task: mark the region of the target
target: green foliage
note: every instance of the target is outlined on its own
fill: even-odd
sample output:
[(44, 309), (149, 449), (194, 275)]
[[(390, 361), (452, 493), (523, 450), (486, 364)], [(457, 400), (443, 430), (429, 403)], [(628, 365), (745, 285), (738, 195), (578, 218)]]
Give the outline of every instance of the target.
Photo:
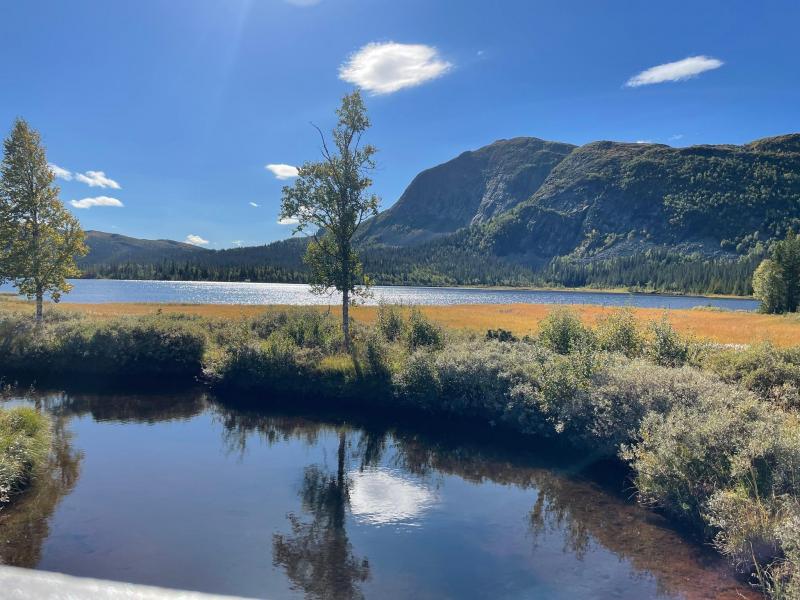
[(491, 329), (487, 330), (485, 337), (487, 341), (491, 340), (495, 340), (501, 342), (514, 342), (519, 340), (511, 331), (500, 328), (497, 329)]
[(766, 258), (759, 265), (753, 275), (752, 287), (755, 298), (761, 301), (759, 311), (772, 314), (787, 312), (787, 287), (781, 270), (775, 261)]
[(420, 347), (439, 348), (443, 342), (443, 333), (440, 327), (431, 322), (418, 308), (412, 308), (407, 322), (404, 328), (404, 333), (403, 337), (406, 348), (412, 352)]
[(763, 399), (786, 409), (800, 409), (800, 354), (795, 350), (782, 350), (770, 344), (766, 343), (741, 349), (728, 349), (709, 353), (702, 362), (703, 367), (719, 376), (725, 382), (736, 384), (757, 394)]
[(4, 156), (0, 170), (0, 279), (10, 279), (21, 293), (37, 299), (37, 320), (41, 320), (43, 295), (49, 293), (54, 302), (58, 302), (62, 293), (69, 292), (71, 286), (65, 279), (79, 275), (74, 256), (86, 254), (84, 235), (77, 220), (65, 208), (58, 197), (59, 189), (53, 185), (54, 176), (48, 164), (38, 133), (30, 128), (23, 119), (17, 119), (10, 135), (4, 142)]
[(399, 307), (383, 302), (379, 303), (377, 311), (377, 326), (378, 330), (384, 339), (389, 342), (397, 341), (403, 335), (405, 328), (405, 324), (402, 316)]
[(29, 407), (17, 407), (9, 409), (0, 409), (0, 507), (11, 500), (12, 496), (23, 490), (32, 480), (45, 461), (49, 452), (52, 437), (50, 421), (48, 417)]
[(262, 389), (267, 386), (281, 390), (292, 383), (294, 387), (303, 387), (305, 380), (303, 367), (298, 359), (298, 348), (290, 338), (276, 333), (262, 342), (247, 341), (228, 345), (206, 363), (205, 374), (211, 381), (223, 386), (234, 386), (238, 389), (243, 390)]
[(596, 329), (597, 344), (599, 349), (606, 351), (619, 353), (631, 358), (640, 357), (643, 351), (645, 342), (645, 338), (632, 311), (627, 309), (612, 312), (612, 313), (600, 321)]
[(785, 239), (778, 242), (772, 247), (771, 258), (763, 261), (756, 270), (753, 277), (753, 287), (755, 296), (762, 301), (761, 310), (768, 313), (796, 312), (800, 303), (800, 238), (791, 229)]
[(674, 367), (684, 365), (690, 357), (690, 344), (676, 332), (666, 316), (659, 321), (652, 322), (650, 326), (650, 336), (646, 348), (647, 356), (656, 364), (663, 366)]
[(177, 315), (160, 315), (138, 318), (125, 318), (103, 321), (52, 318), (37, 327), (23, 315), (3, 315), (0, 319), (0, 371), (49, 376), (56, 374), (91, 375), (113, 375), (127, 377), (166, 375), (186, 378), (198, 375), (207, 341), (207, 335), (198, 320)]
[(593, 332), (583, 324), (575, 311), (569, 307), (564, 306), (553, 309), (539, 324), (538, 341), (551, 350), (560, 354), (568, 354), (583, 349), (591, 348), (595, 342)]
[(360, 92), (356, 91), (343, 97), (341, 106), (337, 110), (338, 122), (332, 134), (334, 152), (330, 151), (323, 136), (323, 160), (319, 162), (306, 162), (298, 170), (298, 175), (293, 185), (283, 187), (280, 219), (293, 219), (297, 221), (295, 231), (300, 232), (310, 229), (315, 234), (308, 247), (305, 259), (310, 268), (312, 290), (318, 293), (326, 293), (333, 288), (343, 293), (342, 325), (345, 345), (349, 347), (350, 341), (348, 310), (350, 294), (360, 292), (369, 282), (364, 276), (352, 241), (358, 227), (366, 218), (376, 215), (379, 202), (378, 196), (366, 194), (373, 182), (368, 175), (376, 166), (373, 157), (377, 149), (372, 145), (361, 145), (361, 137), (371, 125)]

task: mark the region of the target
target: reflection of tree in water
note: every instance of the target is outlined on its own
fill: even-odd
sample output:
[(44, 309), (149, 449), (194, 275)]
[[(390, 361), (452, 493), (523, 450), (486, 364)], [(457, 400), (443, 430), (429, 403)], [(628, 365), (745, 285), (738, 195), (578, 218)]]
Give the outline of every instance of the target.
[(346, 507), (349, 501), (349, 491), (345, 466), (346, 434), (340, 431), (337, 455), (337, 470), (335, 474), (326, 472), (317, 465), (308, 466), (305, 470), (300, 494), (304, 511), (312, 517), (307, 523), (291, 513), (288, 517), (291, 527), (291, 534), (276, 534), (273, 539), (273, 560), (275, 565), (284, 567), (290, 580), (312, 598), (350, 599), (364, 597), (357, 585), (369, 579), (369, 564), (367, 558), (359, 559), (354, 554), (346, 532)]
[(52, 450), (45, 465), (30, 488), (20, 496), (8, 507), (0, 511), (0, 564), (32, 568), (40, 562), (42, 545), (49, 533), (49, 519), (55, 510), (59, 502), (74, 486), (79, 476), (82, 454), (74, 449), (71, 445), (72, 434), (66, 429), (66, 418), (54, 418), (53, 428), (54, 442)]
[(300, 439), (311, 445), (317, 443), (324, 432), (336, 432), (338, 437), (336, 471), (332, 472), (320, 465), (311, 465), (305, 468), (300, 491), (303, 512), (309, 516), (308, 520), (292, 513), (288, 515), (290, 533), (273, 535), (273, 563), (284, 568), (293, 585), (304, 591), (307, 597), (341, 600), (364, 597), (358, 585), (368, 580), (370, 571), (368, 559), (355, 556), (346, 531), (346, 516), (350, 498), (347, 470), (348, 456), (357, 462), (360, 469), (377, 464), (385, 450), (387, 432), (361, 431), (354, 445), (348, 442), (348, 427), (343, 424), (327, 424), (297, 416), (275, 415), (233, 409), (218, 404), (215, 408), (216, 417), (224, 427), (223, 440), (230, 451), (244, 454), (250, 436), (255, 435), (270, 445), (291, 439)]
[(723, 560), (685, 540), (667, 525), (666, 520), (575, 474), (590, 468), (591, 457), (548, 453), (547, 449), (472, 438), (440, 431), (426, 432), (369, 427), (359, 432), (340, 423), (335, 424), (291, 416), (269, 416), (218, 409), (226, 415), (222, 422), (232, 427), (237, 448), (244, 452), (248, 433), (257, 433), (270, 442), (293, 438), (315, 442), (323, 431), (340, 431), (337, 473), (329, 473), (315, 465), (306, 469), (301, 490), (304, 511), (312, 517), (307, 522), (290, 514), (291, 534), (274, 536), (274, 563), (285, 568), (290, 579), (311, 598), (349, 598), (362, 596), (358, 585), (369, 577), (368, 561), (355, 558), (344, 527), (349, 498), (347, 477), (344, 463), (347, 446), (345, 432), (358, 438), (349, 448), (353, 460), (363, 467), (377, 464), (391, 445), (391, 463), (416, 476), (451, 474), (475, 483), (490, 482), (530, 489), (537, 494), (526, 525), (537, 543), (547, 534), (562, 537), (565, 550), (584, 558), (593, 545), (601, 546), (630, 563), (636, 572), (654, 577), (662, 594), (695, 597), (741, 598), (748, 591), (732, 580)]
[(161, 394), (148, 393), (144, 394), (67, 394), (63, 393), (51, 394), (43, 394), (35, 396), (36, 402), (54, 416), (79, 416), (89, 413), (95, 421), (102, 422), (106, 421), (140, 423), (155, 423), (173, 420), (187, 420), (201, 413), (208, 406), (205, 394), (193, 392)]

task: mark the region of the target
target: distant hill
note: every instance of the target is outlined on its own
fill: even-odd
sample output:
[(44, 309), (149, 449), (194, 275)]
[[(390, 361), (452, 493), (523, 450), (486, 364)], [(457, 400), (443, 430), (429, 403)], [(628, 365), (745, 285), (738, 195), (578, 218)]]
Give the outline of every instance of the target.
[(106, 263), (137, 262), (141, 263), (168, 260), (185, 260), (210, 251), (206, 249), (185, 243), (169, 240), (154, 240), (140, 239), (112, 233), (107, 233), (90, 229), (86, 233), (86, 241), (91, 252), (79, 261), (81, 268)]
[[(501, 140), (418, 174), (395, 205), (362, 225), (357, 235), (367, 273), (378, 283), (444, 285), (588, 285), (699, 292), (749, 293), (751, 273), (772, 242), (791, 228), (800, 229), (800, 134), (789, 134), (744, 144), (675, 148), (660, 144), (640, 144), (600, 141), (578, 147), (529, 137)], [(263, 281), (305, 281), (309, 273), (302, 261), (306, 240), (293, 239), (258, 247), (213, 251), (162, 240), (148, 241), (90, 231), (91, 254), (81, 262), (90, 276)]]

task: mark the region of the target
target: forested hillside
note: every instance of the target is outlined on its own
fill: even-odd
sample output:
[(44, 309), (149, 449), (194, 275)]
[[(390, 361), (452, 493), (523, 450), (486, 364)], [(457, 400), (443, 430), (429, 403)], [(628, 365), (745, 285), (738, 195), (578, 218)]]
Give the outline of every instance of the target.
[[(665, 145), (595, 142), (579, 147), (527, 138), (500, 141), (419, 174), (396, 204), (362, 226), (357, 238), (366, 273), (379, 284), (448, 285), (537, 285), (615, 287), (700, 293), (751, 293), (751, 274), (772, 243), (791, 228), (800, 229), (800, 133), (760, 140), (745, 145), (701, 146), (674, 148)], [(80, 264), (89, 277), (305, 282), (308, 274), (302, 258), (307, 241), (292, 239), (258, 247), (211, 251), (172, 242), (153, 242), (89, 232), (91, 254)], [(125, 249), (112, 249), (115, 241)]]

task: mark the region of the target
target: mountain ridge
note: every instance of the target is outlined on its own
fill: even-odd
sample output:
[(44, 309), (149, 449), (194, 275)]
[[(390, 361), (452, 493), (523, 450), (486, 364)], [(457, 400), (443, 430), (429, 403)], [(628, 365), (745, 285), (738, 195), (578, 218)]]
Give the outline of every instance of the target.
[[(533, 282), (578, 285), (582, 282), (639, 286), (693, 286), (691, 290), (748, 293), (752, 270), (772, 242), (791, 228), (800, 228), (800, 133), (758, 139), (746, 144), (701, 145), (675, 148), (667, 145), (601, 141), (575, 146), (533, 138), (511, 138), (469, 152), (417, 174), (396, 204), (361, 226), (355, 243), (364, 251), (365, 272), (382, 283), (525, 285)], [(174, 278), (304, 281), (309, 275), (301, 258), (307, 241), (294, 238), (258, 247), (221, 250), (168, 248), (159, 261), (141, 258), (158, 256), (159, 252), (102, 252), (114, 260), (97, 260), (94, 250), (82, 263), (95, 275), (139, 277), (146, 271), (152, 276)], [(136, 263), (151, 262), (144, 271)]]

